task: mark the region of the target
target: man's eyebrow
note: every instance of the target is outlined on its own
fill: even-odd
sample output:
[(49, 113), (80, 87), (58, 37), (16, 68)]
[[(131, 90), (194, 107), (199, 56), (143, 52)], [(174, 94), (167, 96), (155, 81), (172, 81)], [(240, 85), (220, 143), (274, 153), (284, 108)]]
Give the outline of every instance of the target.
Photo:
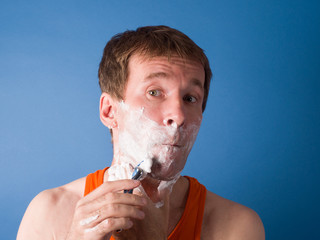
[(201, 89), (204, 89), (204, 87), (202, 83), (199, 79), (195, 78), (191, 78), (193, 79), (191, 81), (193, 85), (197, 86)]
[[(163, 72), (153, 72), (155, 73), (151, 73), (143, 80), (151, 80), (155, 78), (169, 78), (169, 75), (167, 73)], [(191, 81), (192, 85), (199, 87), (200, 89), (204, 89), (204, 87), (202, 83), (199, 79), (195, 78), (192, 78)]]
[(150, 80), (156, 78), (168, 78), (168, 74), (164, 72), (156, 72), (149, 74), (146, 78), (145, 76), (145, 80)]

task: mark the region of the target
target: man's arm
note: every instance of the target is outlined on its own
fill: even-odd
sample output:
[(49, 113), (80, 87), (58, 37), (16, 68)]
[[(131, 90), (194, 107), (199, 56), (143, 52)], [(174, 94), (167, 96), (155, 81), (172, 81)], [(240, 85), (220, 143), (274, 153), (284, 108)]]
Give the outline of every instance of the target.
[(54, 210), (56, 201), (55, 194), (54, 190), (47, 190), (40, 193), (32, 200), (27, 209), (21, 222), (17, 236), (17, 240), (32, 239), (54, 239), (52, 228), (52, 224), (50, 220), (51, 218), (51, 211)]
[(231, 230), (230, 235), (229, 239), (232, 240), (263, 240), (265, 239), (265, 235), (264, 228), (262, 222), (260, 218), (256, 212), (250, 209), (245, 207), (237, 209), (234, 214), (235, 214), (233, 223), (232, 224), (232, 232)]
[(265, 234), (263, 224), (260, 218), (256, 212), (251, 209), (246, 207), (242, 205), (229, 200), (223, 198), (209, 191), (207, 191), (206, 203), (204, 217), (202, 227), (202, 239), (214, 239), (239, 240), (265, 240)]

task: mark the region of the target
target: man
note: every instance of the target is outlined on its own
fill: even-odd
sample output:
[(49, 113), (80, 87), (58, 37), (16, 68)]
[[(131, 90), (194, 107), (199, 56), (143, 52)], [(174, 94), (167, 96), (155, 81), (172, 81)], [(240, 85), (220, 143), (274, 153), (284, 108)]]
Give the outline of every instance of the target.
[[(113, 141), (114, 157), (110, 168), (106, 168), (58, 188), (47, 190), (36, 196), (30, 204), (21, 223), (17, 239), (65, 239), (69, 240), (80, 239), (244, 239), (264, 239), (264, 230), (261, 220), (255, 212), (241, 205), (225, 199), (209, 191), (194, 178), (180, 176), (200, 126), (208, 95), (211, 76), (211, 72), (207, 58), (201, 49), (183, 33), (165, 26), (140, 27), (135, 31), (128, 31), (113, 37), (105, 47), (99, 70), (99, 81), (102, 92), (100, 103), (100, 116), (102, 123), (110, 129)], [(131, 180), (132, 173), (137, 169), (141, 174), (140, 180)]]

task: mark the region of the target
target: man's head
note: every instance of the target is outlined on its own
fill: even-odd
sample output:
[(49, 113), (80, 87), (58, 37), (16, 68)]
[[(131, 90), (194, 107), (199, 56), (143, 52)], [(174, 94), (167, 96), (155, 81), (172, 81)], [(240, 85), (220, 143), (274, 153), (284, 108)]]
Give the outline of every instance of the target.
[(135, 31), (128, 31), (112, 38), (105, 48), (99, 71), (99, 77), (102, 94), (100, 100), (100, 118), (104, 125), (110, 128), (113, 137), (114, 155), (113, 164), (120, 165), (124, 163), (134, 167), (143, 160), (144, 164), (143, 169), (157, 179), (173, 179), (179, 175), (185, 164), (189, 153), (195, 140), (201, 124), (202, 114), (205, 107), (210, 83), (211, 73), (208, 61), (202, 50), (185, 35), (177, 30), (163, 26), (139, 28)]
[(169, 60), (172, 56), (177, 56), (181, 58), (198, 62), (203, 66), (205, 74), (204, 95), (202, 106), (202, 110), (205, 110), (209, 89), (211, 77), (212, 75), (208, 60), (202, 49), (195, 44), (191, 39), (181, 32), (166, 26), (148, 26), (139, 28), (135, 31), (128, 31), (115, 35), (106, 45), (100, 65), (99, 70), (99, 82), (101, 90), (109, 94), (113, 97), (119, 100), (123, 100), (123, 96), (127, 83), (129, 72), (129, 60), (134, 55), (139, 55), (146, 58), (146, 59), (156, 57), (168, 57)]

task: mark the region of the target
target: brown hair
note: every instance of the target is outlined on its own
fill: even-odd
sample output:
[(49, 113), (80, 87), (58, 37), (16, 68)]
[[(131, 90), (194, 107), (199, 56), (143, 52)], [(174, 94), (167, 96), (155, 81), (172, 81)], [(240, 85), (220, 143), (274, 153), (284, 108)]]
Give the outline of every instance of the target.
[(195, 44), (190, 38), (178, 30), (165, 26), (147, 26), (138, 28), (136, 31), (127, 31), (118, 34), (111, 38), (105, 47), (100, 65), (98, 74), (99, 78), (99, 84), (102, 92), (106, 92), (117, 99), (122, 100), (127, 81), (128, 73), (128, 65), (130, 57), (135, 54), (139, 54), (151, 58), (161, 56), (167, 56), (169, 60), (171, 55), (177, 55), (182, 58), (198, 61), (203, 65), (205, 73), (204, 94), (202, 108), (203, 112), (206, 106), (212, 74), (208, 60), (202, 49)]

